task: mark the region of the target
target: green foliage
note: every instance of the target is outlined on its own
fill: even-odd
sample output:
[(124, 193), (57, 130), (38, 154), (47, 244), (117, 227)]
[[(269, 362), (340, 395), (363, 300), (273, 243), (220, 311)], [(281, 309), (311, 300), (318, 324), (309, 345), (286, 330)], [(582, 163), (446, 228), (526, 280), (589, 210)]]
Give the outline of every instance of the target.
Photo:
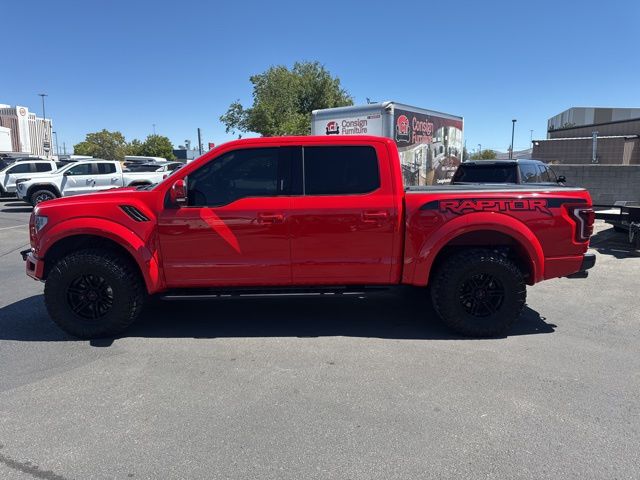
[(352, 105), (354, 100), (340, 85), (340, 80), (333, 76), (318, 62), (296, 62), (291, 70), (284, 66), (273, 66), (263, 73), (251, 76), (250, 80), (253, 85), (253, 104), (251, 108), (244, 108), (238, 100), (232, 103), (225, 114), (220, 117), (220, 121), (225, 124), (227, 132), (255, 132), (267, 136), (294, 135), (306, 135), (310, 134), (311, 111), (318, 109)]
[(117, 160), (122, 161), (127, 151), (127, 144), (124, 136), (118, 131), (111, 132), (105, 129), (101, 131), (87, 134), (85, 140), (79, 143), (74, 146), (74, 154), (79, 155), (85, 155), (110, 160)]
[(134, 140), (129, 144), (132, 149), (141, 152), (136, 154), (132, 153), (130, 155), (142, 155), (147, 156), (162, 157), (168, 160), (174, 160), (175, 156), (173, 153), (173, 146), (170, 140), (166, 136), (156, 135), (149, 135), (142, 144), (138, 140)]
[(85, 140), (79, 143), (74, 146), (74, 154), (79, 155), (86, 155), (102, 159), (123, 161), (125, 155), (153, 156), (166, 158), (168, 160), (174, 160), (173, 147), (171, 142), (167, 137), (159, 135), (149, 135), (144, 142), (136, 139), (127, 144), (124, 136), (118, 131), (112, 132), (105, 129), (101, 131), (87, 134)]
[(476, 152), (469, 157), (473, 160), (487, 160), (496, 159), (497, 157), (497, 153), (493, 150), (489, 149), (485, 149), (480, 152)]

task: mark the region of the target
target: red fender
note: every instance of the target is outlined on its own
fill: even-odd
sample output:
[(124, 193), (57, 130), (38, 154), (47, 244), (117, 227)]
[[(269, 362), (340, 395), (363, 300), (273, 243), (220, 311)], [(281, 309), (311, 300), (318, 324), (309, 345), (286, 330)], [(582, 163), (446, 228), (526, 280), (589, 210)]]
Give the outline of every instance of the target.
[(528, 255), (528, 260), (532, 273), (531, 284), (543, 280), (544, 270), (544, 253), (540, 242), (530, 229), (523, 223), (510, 216), (494, 212), (478, 212), (460, 216), (447, 222), (426, 239), (417, 258), (413, 277), (410, 283), (423, 286), (427, 284), (433, 262), (442, 248), (457, 237), (466, 233), (482, 230), (489, 230), (499, 232), (509, 236), (516, 240)]
[(112, 240), (127, 250), (136, 261), (144, 278), (148, 293), (153, 293), (163, 288), (164, 284), (159, 267), (159, 253), (150, 240), (146, 242), (129, 229), (120, 224), (100, 218), (91, 218), (83, 217), (67, 220), (53, 225), (44, 237), (42, 244), (38, 246), (38, 257), (46, 259), (46, 252), (56, 243), (65, 238), (77, 235), (94, 235)]

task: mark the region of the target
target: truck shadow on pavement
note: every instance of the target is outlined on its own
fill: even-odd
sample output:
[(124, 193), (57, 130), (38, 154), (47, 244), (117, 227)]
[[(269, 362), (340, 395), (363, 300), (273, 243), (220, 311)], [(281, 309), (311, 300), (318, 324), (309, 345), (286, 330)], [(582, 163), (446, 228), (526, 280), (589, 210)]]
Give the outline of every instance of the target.
[[(235, 298), (196, 302), (192, 301), (154, 302), (146, 309), (140, 319), (119, 337), (172, 338), (312, 337), (337, 336), (421, 340), (452, 340), (467, 339), (448, 330), (437, 318), (424, 292), (396, 294), (380, 294), (367, 298)], [(14, 303), (0, 309), (0, 340), (31, 341), (79, 341), (60, 330), (49, 318), (41, 294)], [(542, 334), (555, 332), (556, 325), (549, 323), (535, 311), (526, 306), (519, 320), (505, 336)], [(92, 346), (109, 347), (117, 338), (93, 340)]]
[(628, 240), (628, 232), (616, 232), (612, 227), (598, 232), (591, 237), (590, 248), (594, 249), (599, 253), (605, 255), (610, 255), (618, 259), (633, 258), (633, 257), (637, 258), (638, 254), (632, 245)]
[[(33, 209), (33, 207), (26, 203), (21, 201), (16, 198), (8, 197), (0, 198), (0, 213), (30, 213)], [(4, 208), (6, 207), (12, 207), (10, 208)]]

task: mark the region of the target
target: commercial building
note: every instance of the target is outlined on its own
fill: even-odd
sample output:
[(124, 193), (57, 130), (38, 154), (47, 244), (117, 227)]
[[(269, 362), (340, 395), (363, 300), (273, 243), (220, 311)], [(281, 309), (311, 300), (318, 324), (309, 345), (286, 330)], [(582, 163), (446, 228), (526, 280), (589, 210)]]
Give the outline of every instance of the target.
[(548, 120), (547, 139), (533, 141), (533, 150), (532, 157), (549, 162), (567, 164), (594, 164), (627, 165), (640, 164), (640, 108), (620, 108), (574, 107), (557, 114)]
[[(53, 155), (52, 146), (52, 124), (51, 119), (45, 119), (37, 117), (35, 113), (29, 112), (28, 107), (20, 106), (11, 107), (10, 105), (0, 104), (0, 127), (4, 127), (4, 133), (8, 128), (8, 134), (10, 138), (10, 147), (9, 152), (46, 157)], [(6, 141), (5, 141), (2, 148), (7, 148)]]

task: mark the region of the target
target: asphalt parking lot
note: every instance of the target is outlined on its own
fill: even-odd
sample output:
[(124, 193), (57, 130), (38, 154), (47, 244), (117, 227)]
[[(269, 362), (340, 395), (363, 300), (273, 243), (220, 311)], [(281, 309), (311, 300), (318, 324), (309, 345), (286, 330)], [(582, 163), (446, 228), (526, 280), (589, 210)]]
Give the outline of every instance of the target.
[(599, 257), (588, 279), (557, 279), (529, 288), (528, 305), (517, 326), (504, 338), (471, 341), (451, 334), (436, 321), (427, 301), (414, 291), (391, 292), (370, 298), (233, 299), (193, 303), (162, 303), (154, 306), (121, 338), (88, 342), (68, 337), (49, 320), (42, 301), (43, 285), (27, 278), (18, 252), (28, 246), (27, 225), (30, 208), (14, 200), (1, 199), (0, 210), (0, 479), (254, 478), (259, 479), (333, 478), (337, 479), (514, 478), (638, 479), (640, 470), (640, 257), (631, 255), (622, 235), (599, 223), (592, 244)]

